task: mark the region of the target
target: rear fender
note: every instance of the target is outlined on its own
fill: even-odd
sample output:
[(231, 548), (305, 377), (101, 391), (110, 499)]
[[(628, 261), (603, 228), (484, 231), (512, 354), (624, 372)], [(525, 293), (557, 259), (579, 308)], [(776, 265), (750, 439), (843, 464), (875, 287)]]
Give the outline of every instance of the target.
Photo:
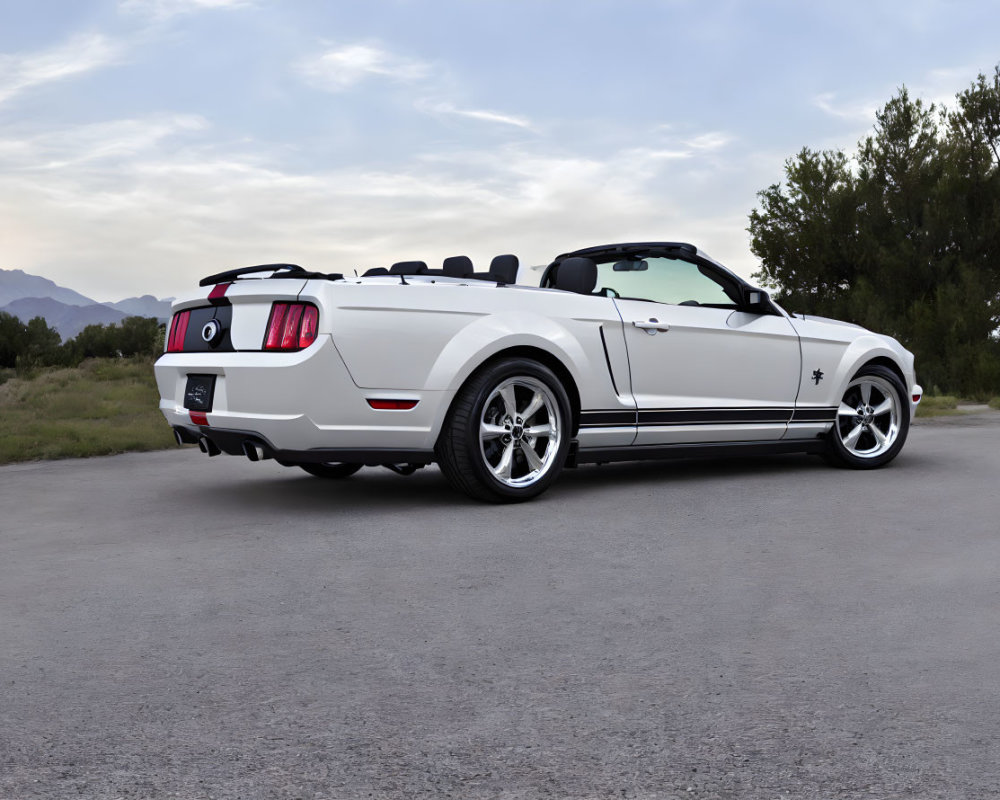
[(550, 318), (528, 313), (511, 313), (480, 318), (465, 328), (444, 347), (429, 372), (424, 389), (457, 391), (480, 365), (506, 350), (518, 347), (532, 347), (546, 352), (556, 358), (567, 368), (576, 384), (581, 386), (581, 376), (592, 373), (594, 368), (579, 341), (567, 328)]

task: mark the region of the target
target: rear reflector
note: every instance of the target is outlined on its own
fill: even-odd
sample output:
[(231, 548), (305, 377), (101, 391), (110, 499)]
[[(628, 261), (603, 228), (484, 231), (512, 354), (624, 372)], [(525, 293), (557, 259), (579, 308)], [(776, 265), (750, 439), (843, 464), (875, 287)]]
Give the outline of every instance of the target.
[(413, 408), (418, 404), (418, 400), (375, 399), (374, 399), (368, 399), (367, 401), (371, 408), (378, 410), (408, 410)]
[(190, 311), (182, 311), (174, 316), (172, 321), (167, 344), (167, 352), (182, 352), (190, 315)]
[(206, 413), (194, 411), (190, 411), (189, 414), (192, 422), (197, 425), (204, 426), (208, 426), (208, 422)]
[(912, 402), (915, 403), (919, 403), (923, 395), (919, 394), (913, 394), (912, 397)]
[(275, 302), (272, 306), (263, 346), (263, 350), (293, 351), (306, 348), (316, 339), (318, 326), (318, 310), (313, 304)]

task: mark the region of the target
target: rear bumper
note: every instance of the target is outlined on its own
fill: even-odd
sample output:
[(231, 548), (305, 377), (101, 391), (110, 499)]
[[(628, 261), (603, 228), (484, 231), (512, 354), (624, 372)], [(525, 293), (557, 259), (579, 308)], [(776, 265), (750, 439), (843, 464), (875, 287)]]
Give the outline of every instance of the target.
[(209, 454), (245, 455), (252, 460), (274, 459), (284, 464), (321, 463), (356, 463), (372, 466), (403, 463), (425, 465), (435, 461), (433, 450), (420, 450), (377, 448), (358, 449), (340, 448), (314, 448), (306, 450), (293, 450), (278, 448), (260, 434), (250, 431), (239, 431), (206, 427), (174, 426), (175, 435), (179, 443), (199, 444)]
[[(334, 451), (355, 454), (369, 452), (430, 453), (453, 392), (444, 391), (359, 389), (352, 379), (329, 335), (320, 337), (310, 348), (297, 352), (170, 353), (162, 355), (155, 365), (162, 414), (184, 441), (197, 441), (205, 435), (224, 452), (242, 453), (242, 443), (251, 438), (275, 456), (286, 460), (323, 462), (346, 460), (330, 456)], [(184, 393), (188, 374), (216, 375), (212, 410), (194, 419), (184, 405)], [(375, 410), (367, 403), (372, 398), (418, 400), (416, 407), (406, 410)], [(393, 464), (406, 459), (390, 459)]]

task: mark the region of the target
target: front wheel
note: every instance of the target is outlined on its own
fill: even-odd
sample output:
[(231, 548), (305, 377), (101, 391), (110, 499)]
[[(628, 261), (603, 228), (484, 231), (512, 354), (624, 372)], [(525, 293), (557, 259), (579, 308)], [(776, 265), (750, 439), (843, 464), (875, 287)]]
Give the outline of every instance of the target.
[(296, 465), (313, 476), (328, 479), (344, 479), (354, 474), (362, 468), (363, 464), (351, 463), (332, 462), (328, 463), (304, 463)]
[(897, 375), (890, 369), (876, 364), (861, 369), (849, 383), (842, 398), (834, 426), (829, 435), (827, 458), (836, 465), (857, 469), (870, 469), (882, 466), (896, 457), (905, 442), (910, 420), (910, 409), (906, 392)]
[(566, 392), (557, 376), (546, 366), (528, 359), (512, 358), (493, 363), (472, 377), (458, 393), (440, 436), (436, 452), (441, 469), (454, 486), (472, 497), (492, 502), (518, 502), (537, 496), (555, 480), (564, 465), (569, 449), (571, 412)]

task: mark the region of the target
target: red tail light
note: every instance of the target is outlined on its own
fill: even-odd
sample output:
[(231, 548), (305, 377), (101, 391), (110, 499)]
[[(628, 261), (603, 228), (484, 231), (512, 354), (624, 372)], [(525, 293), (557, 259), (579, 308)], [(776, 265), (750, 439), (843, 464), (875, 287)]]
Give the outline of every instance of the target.
[(264, 342), (263, 350), (296, 351), (307, 347), (317, 338), (318, 318), (318, 309), (309, 303), (291, 303), (275, 302), (272, 307)]
[(286, 313), (279, 347), (283, 350), (297, 349), (298, 345), (298, 335), (302, 317), (303, 307), (298, 304), (290, 305)]
[(172, 321), (167, 344), (167, 352), (182, 352), (190, 315), (190, 311), (182, 311), (174, 316)]
[(299, 348), (304, 348), (309, 346), (317, 337), (318, 321), (318, 309), (310, 305), (306, 305), (303, 313), (298, 344)]

